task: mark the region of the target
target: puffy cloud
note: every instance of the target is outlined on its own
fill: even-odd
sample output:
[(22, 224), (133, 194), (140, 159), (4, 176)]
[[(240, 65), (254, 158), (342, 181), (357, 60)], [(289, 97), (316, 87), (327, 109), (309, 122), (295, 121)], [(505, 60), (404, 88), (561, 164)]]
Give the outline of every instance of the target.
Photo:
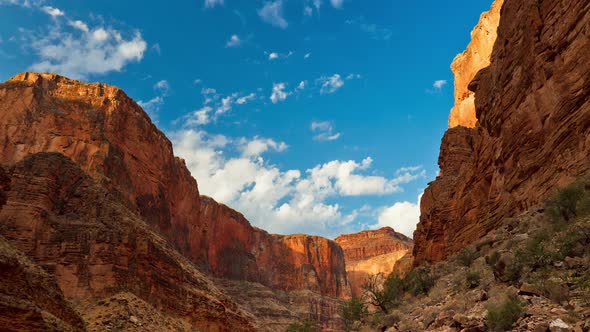
[(224, 0), (205, 0), (204, 6), (206, 7), (204, 8), (212, 8), (219, 5), (223, 5), (224, 4)]
[(44, 12), (52, 17), (64, 16), (65, 14), (63, 11), (57, 8), (49, 6), (44, 6), (41, 8), (43, 12)]
[(242, 155), (248, 157), (259, 156), (263, 153), (272, 150), (279, 152), (285, 151), (288, 147), (286, 143), (282, 142), (277, 142), (272, 139), (266, 138), (260, 138), (256, 136), (254, 139), (250, 140), (243, 138), (239, 141), (240, 145), (240, 150), (242, 151)]
[(445, 80), (435, 80), (433, 84), (433, 88), (436, 90), (441, 90), (447, 83), (447, 81)]
[(274, 60), (279, 58), (279, 54), (275, 52), (271, 52), (273, 53), (270, 53), (268, 59), (270, 60)]
[(312, 53), (307, 53), (304, 55), (304, 59), (306, 59), (310, 58), (311, 54)]
[(245, 104), (250, 101), (254, 100), (256, 96), (254, 93), (251, 93), (247, 95), (239, 98), (236, 100), (236, 104), (241, 105)]
[[(77, 20), (68, 20), (69, 26), (76, 28), (72, 31), (65, 31), (63, 26), (57, 23), (46, 33), (39, 35), (29, 35), (30, 42), (40, 59), (32, 65), (31, 69), (37, 71), (46, 71), (55, 72), (75, 78), (84, 79), (91, 75), (103, 74), (112, 71), (121, 71), (123, 67), (132, 62), (136, 62), (142, 59), (147, 46), (140, 33), (136, 31), (128, 38), (124, 38), (121, 32), (111, 28), (97, 27), (92, 29), (84, 22)], [(64, 15), (58, 15), (56, 11), (47, 9), (56, 18)]]
[(398, 202), (389, 207), (384, 208), (379, 215), (377, 224), (372, 227), (375, 228), (379, 228), (387, 226), (391, 227), (397, 231), (409, 237), (413, 237), (413, 233), (419, 221), (420, 213), (420, 208), (419, 206), (422, 195), (421, 193), (418, 197), (417, 202), (414, 203), (406, 201)]
[(233, 34), (227, 42), (226, 45), (226, 47), (237, 47), (241, 45), (242, 44), (242, 40), (238, 37), (240, 36)]
[[(244, 94), (240, 92), (235, 92), (226, 96), (218, 93), (216, 89), (202, 86), (201, 93), (204, 99), (202, 107), (186, 115), (177, 121), (182, 121), (185, 127), (205, 125), (217, 120), (219, 116), (231, 111), (235, 105), (244, 105), (255, 100), (257, 95), (253, 93), (248, 94)], [(199, 84), (203, 82), (198, 79)]]
[[(210, 196), (221, 202), (229, 205), (245, 214), (253, 224), (273, 232), (283, 233), (302, 232), (329, 235), (351, 223), (363, 209), (345, 213), (340, 205), (328, 203), (327, 199), (340, 195), (347, 196), (379, 194), (401, 190), (400, 185), (407, 182), (407, 178), (401, 180), (396, 177), (391, 179), (363, 174), (369, 170), (372, 160), (367, 158), (359, 163), (352, 161), (332, 161), (315, 167), (304, 172), (295, 169), (283, 170), (262, 158), (265, 153), (284, 151), (288, 146), (284, 143), (261, 137), (233, 139), (220, 135), (211, 135), (203, 131), (190, 129), (175, 132), (170, 135), (176, 154), (185, 159), (189, 170), (199, 183), (200, 192)], [(240, 153), (231, 157), (231, 150)]]
[(148, 101), (141, 101), (143, 100), (138, 101), (138, 105), (140, 105), (150, 116), (153, 121), (157, 121), (158, 117), (158, 113), (162, 106), (164, 105), (165, 97), (169, 95), (171, 89), (170, 85), (167, 80), (161, 80), (154, 84), (153, 89), (160, 94), (153, 98)]
[(171, 89), (170, 86), (169, 82), (166, 80), (160, 80), (154, 85), (154, 89), (161, 92), (164, 95), (169, 95)]
[(338, 74), (334, 74), (334, 75), (327, 77), (322, 77), (318, 80), (321, 84), (320, 94), (327, 94), (336, 92), (339, 89), (344, 86), (344, 81), (340, 75)]
[(188, 115), (190, 116), (185, 117), (186, 122), (183, 124), (186, 126), (193, 126), (204, 125), (209, 123), (212, 121), (210, 113), (213, 111), (213, 108), (209, 106), (205, 106), (200, 109), (195, 111), (191, 114)]
[(284, 29), (288, 27), (288, 23), (283, 16), (283, 0), (277, 0), (272, 2), (266, 2), (262, 8), (258, 10), (258, 14), (264, 22), (268, 23), (274, 26)]
[[(287, 52), (289, 53), (284, 53), (272, 52), (268, 53), (268, 60), (270, 61), (280, 59), (286, 59), (290, 57), (294, 53), (291, 51)], [(265, 53), (267, 53), (266, 51)]]
[(69, 21), (69, 24), (73, 27), (87, 33), (89, 32), (89, 29), (87, 24), (79, 20), (75, 20), (73, 21)]
[(315, 134), (313, 138), (314, 140), (323, 141), (331, 141), (336, 140), (342, 135), (335, 131), (332, 123), (328, 121), (321, 122), (313, 121), (310, 126), (311, 131)]
[(286, 87), (286, 83), (276, 83), (278, 84), (273, 84), (272, 95), (271, 93), (270, 99), (274, 104), (278, 103), (278, 102), (286, 100), (286, 99), (291, 93), (285, 91)]

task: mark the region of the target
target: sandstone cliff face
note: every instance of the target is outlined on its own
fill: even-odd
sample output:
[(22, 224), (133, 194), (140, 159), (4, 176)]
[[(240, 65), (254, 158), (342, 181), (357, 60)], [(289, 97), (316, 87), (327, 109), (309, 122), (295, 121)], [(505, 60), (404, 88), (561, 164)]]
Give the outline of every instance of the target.
[[(93, 301), (124, 291), (131, 292), (164, 313), (185, 321), (190, 331), (194, 328), (215, 331), (250, 331), (255, 329), (252, 319), (218, 289), (184, 257), (176, 252), (162, 237), (153, 232), (145, 222), (116, 200), (114, 196), (97, 184), (67, 157), (57, 153), (38, 153), (29, 156), (9, 168), (7, 172), (11, 179), (11, 187), (7, 194), (7, 203), (0, 212), (0, 232), (10, 244), (28, 256), (52, 276), (61, 290), (59, 294), (76, 303), (88, 300)], [(42, 293), (44, 289), (31, 284), (31, 294)], [(33, 300), (33, 304), (44, 303), (42, 296)]]
[[(58, 286), (49, 274), (12, 246), (4, 237), (0, 236), (0, 326), (7, 331), (32, 331), (36, 330), (51, 331), (79, 331), (85, 329), (85, 324), (80, 316), (67, 301)], [(7, 202), (7, 194), (11, 188), (11, 177), (0, 167), (0, 211)]]
[(456, 252), (497, 227), (503, 218), (516, 215), (542, 202), (557, 188), (590, 171), (590, 141), (590, 57), (590, 2), (578, 0), (505, 0), (502, 7), (497, 39), (494, 45), (490, 65), (480, 71), (469, 85), (469, 89), (475, 93), (475, 107), (477, 122), (474, 128), (457, 127), (449, 129), (443, 138), (439, 160), (441, 174), (427, 189), (422, 197), (420, 222), (414, 236), (415, 242), (414, 253), (417, 265), (426, 261), (439, 261)]
[(328, 296), (345, 297), (350, 296), (350, 288), (347, 281), (342, 252), (336, 244), (326, 239), (302, 236), (288, 237), (275, 236), (253, 227), (241, 214), (206, 197), (200, 197), (196, 183), (185, 166), (183, 160), (174, 157), (171, 143), (151, 122), (147, 114), (120, 89), (102, 84), (86, 84), (53, 74), (22, 73), (0, 86), (0, 150), (0, 163), (11, 165), (33, 153), (42, 152), (59, 152), (69, 157), (94, 179), (100, 185), (115, 193), (131, 211), (135, 212), (178, 250), (199, 267), (217, 276), (257, 282), (281, 290), (312, 289)]
[(373, 231), (365, 231), (353, 234), (341, 235), (334, 240), (343, 248), (346, 261), (346, 269), (351, 286), (353, 296), (358, 297), (362, 295), (362, 287), (369, 276), (381, 273), (387, 275), (393, 272), (397, 262), (411, 250), (413, 245), (413, 241), (402, 234), (395, 232), (391, 227), (386, 227)]
[(500, 11), (503, 4), (504, 0), (496, 0), (492, 5), (490, 11), (482, 14), (479, 22), (471, 33), (471, 41), (466, 50), (455, 58), (451, 65), (451, 68), (455, 78), (455, 104), (451, 111), (449, 118), (449, 128), (460, 126), (471, 128), (475, 127), (477, 120), (475, 113), (475, 93), (467, 88), (469, 84), (480, 70), (490, 65), (490, 60), (494, 44), (497, 38), (497, 30), (500, 19)]

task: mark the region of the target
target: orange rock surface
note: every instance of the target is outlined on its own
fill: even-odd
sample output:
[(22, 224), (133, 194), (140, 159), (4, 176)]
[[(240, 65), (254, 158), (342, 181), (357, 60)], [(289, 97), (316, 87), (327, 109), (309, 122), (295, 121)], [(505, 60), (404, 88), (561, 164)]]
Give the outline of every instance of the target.
[(475, 93), (476, 126), (472, 128), (457, 127), (448, 129), (442, 141), (439, 162), (441, 173), (429, 186), (422, 197), (420, 222), (414, 235), (415, 245), (414, 250), (415, 264), (439, 261), (458, 251), (500, 225), (503, 219), (516, 215), (541, 203), (559, 188), (590, 171), (590, 58), (586, 55), (590, 54), (590, 3), (586, 1), (556, 0), (505, 0), (501, 10), (500, 24), (489, 67), (480, 70), (468, 87)]
[(455, 104), (451, 111), (449, 118), (449, 128), (460, 126), (471, 128), (475, 127), (477, 120), (475, 113), (475, 93), (467, 88), (469, 84), (480, 70), (490, 65), (490, 60), (492, 53), (493, 47), (497, 37), (497, 30), (500, 19), (500, 10), (504, 0), (496, 0), (489, 11), (482, 14), (479, 22), (471, 33), (471, 41), (466, 50), (462, 53), (456, 56), (451, 65), (455, 80)]
[(0, 164), (13, 165), (31, 154), (42, 152), (59, 152), (70, 158), (99, 185), (115, 196), (127, 209), (136, 214), (178, 251), (202, 270), (219, 277), (253, 281), (279, 290), (311, 289), (327, 296), (350, 297), (350, 289), (346, 276), (343, 253), (337, 244), (327, 239), (302, 235), (286, 236), (273, 235), (251, 226), (242, 214), (199, 194), (197, 184), (181, 159), (174, 157), (171, 142), (153, 124), (145, 112), (119, 88), (101, 84), (87, 84), (53, 74), (28, 73), (19, 74), (0, 86)]
[(378, 230), (363, 231), (358, 233), (353, 234), (341, 235), (334, 240), (343, 248), (346, 262), (346, 269), (352, 289), (353, 296), (360, 297), (362, 294), (362, 287), (369, 276), (381, 273), (388, 275), (393, 272), (396, 263), (412, 249), (413, 241), (402, 234), (395, 232), (391, 227), (385, 227)]
[[(117, 197), (98, 185), (74, 163), (62, 154), (54, 153), (36, 153), (8, 168), (7, 173), (11, 180), (10, 190), (6, 191), (7, 202), (0, 212), (0, 232), (10, 245), (27, 256), (49, 274), (46, 278), (57, 284), (53, 290), (48, 286), (51, 282), (38, 282), (27, 285), (24, 293), (28, 294), (33, 308), (40, 306), (65, 321), (80, 325), (67, 310), (69, 306), (62, 303), (64, 297), (74, 303), (86, 301), (94, 302), (120, 292), (131, 292), (167, 315), (183, 320), (189, 327), (212, 331), (252, 331), (256, 329), (253, 320), (184, 257), (176, 252), (163, 238), (154, 232), (136, 215), (118, 201)], [(1, 311), (0, 321), (14, 321), (18, 318), (13, 312)], [(44, 299), (43, 293), (49, 288), (51, 300)], [(3, 273), (15, 273), (20, 268), (10, 268)]]

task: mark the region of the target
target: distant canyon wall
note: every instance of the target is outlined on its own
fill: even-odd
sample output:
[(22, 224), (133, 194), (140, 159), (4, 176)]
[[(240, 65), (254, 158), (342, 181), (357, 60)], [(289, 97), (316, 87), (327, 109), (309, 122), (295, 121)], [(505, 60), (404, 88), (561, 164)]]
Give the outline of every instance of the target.
[(107, 189), (131, 211), (137, 214), (184, 256), (188, 257), (197, 267), (218, 277), (257, 282), (277, 290), (309, 289), (328, 296), (346, 298), (350, 296), (350, 287), (347, 281), (343, 251), (335, 242), (324, 238), (302, 235), (285, 236), (273, 235), (250, 225), (243, 215), (207, 197), (199, 195), (197, 184), (186, 167), (184, 161), (174, 156), (171, 142), (155, 126), (144, 111), (120, 89), (103, 84), (87, 84), (57, 75), (28, 72), (17, 75), (0, 86), (0, 164), (13, 165), (30, 155), (41, 152), (59, 152), (70, 158), (99, 185)]
[(356, 297), (361, 297), (363, 292), (363, 286), (369, 277), (381, 273), (386, 276), (393, 272), (397, 262), (412, 250), (413, 241), (404, 235), (396, 232), (391, 227), (385, 227), (378, 230), (363, 231), (358, 233), (338, 236), (335, 240), (343, 249), (346, 261), (346, 270), (348, 274), (348, 278), (352, 288), (352, 295)]

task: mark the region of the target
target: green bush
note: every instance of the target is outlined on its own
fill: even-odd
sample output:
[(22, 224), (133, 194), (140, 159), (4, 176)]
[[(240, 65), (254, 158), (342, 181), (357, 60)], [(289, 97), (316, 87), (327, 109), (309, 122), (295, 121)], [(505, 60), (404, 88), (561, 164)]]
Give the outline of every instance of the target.
[(590, 214), (590, 195), (588, 192), (588, 187), (590, 183), (590, 178), (582, 178), (569, 185), (559, 190), (555, 196), (546, 201), (545, 206), (547, 218), (553, 223), (557, 225), (569, 222), (576, 217)]
[(527, 242), (524, 248), (517, 250), (515, 254), (518, 263), (529, 268), (534, 271), (539, 268), (551, 265), (555, 259), (555, 255), (546, 249), (548, 244), (549, 236), (547, 232), (540, 232)]
[(524, 310), (522, 303), (515, 299), (508, 299), (497, 306), (488, 308), (488, 312), (486, 316), (486, 325), (490, 331), (504, 331), (511, 330), (513, 325), (522, 315)]
[(375, 306), (380, 309), (383, 313), (387, 314), (389, 310), (394, 304), (396, 299), (391, 291), (385, 287), (382, 273), (370, 276), (362, 287), (363, 289), (363, 298), (369, 303)]
[(472, 270), (468, 272), (467, 273), (465, 279), (466, 284), (467, 288), (472, 289), (478, 287), (480, 283), (481, 277), (480, 273), (477, 271)]
[(514, 285), (518, 284), (523, 273), (523, 265), (519, 262), (515, 262), (515, 263), (510, 265), (506, 267), (505, 276), (507, 281)]
[(473, 263), (479, 256), (479, 254), (475, 251), (469, 248), (465, 248), (464, 250), (459, 253), (456, 257), (457, 262), (462, 265), (466, 267), (470, 267)]
[(485, 263), (491, 267), (494, 267), (498, 262), (500, 258), (501, 255), (500, 254), (498, 251), (494, 251), (493, 253), (485, 257)]
[(314, 332), (318, 331), (318, 327), (316, 321), (306, 320), (302, 322), (296, 322), (289, 325), (285, 332)]
[(352, 298), (341, 305), (341, 314), (345, 327), (346, 331), (351, 331), (361, 323), (368, 314), (368, 310), (366, 306), (361, 299), (356, 298)]
[(404, 290), (408, 291), (414, 295), (427, 294), (434, 285), (436, 281), (436, 279), (431, 271), (429, 267), (419, 267), (409, 272), (406, 276), (403, 281), (404, 286)]

